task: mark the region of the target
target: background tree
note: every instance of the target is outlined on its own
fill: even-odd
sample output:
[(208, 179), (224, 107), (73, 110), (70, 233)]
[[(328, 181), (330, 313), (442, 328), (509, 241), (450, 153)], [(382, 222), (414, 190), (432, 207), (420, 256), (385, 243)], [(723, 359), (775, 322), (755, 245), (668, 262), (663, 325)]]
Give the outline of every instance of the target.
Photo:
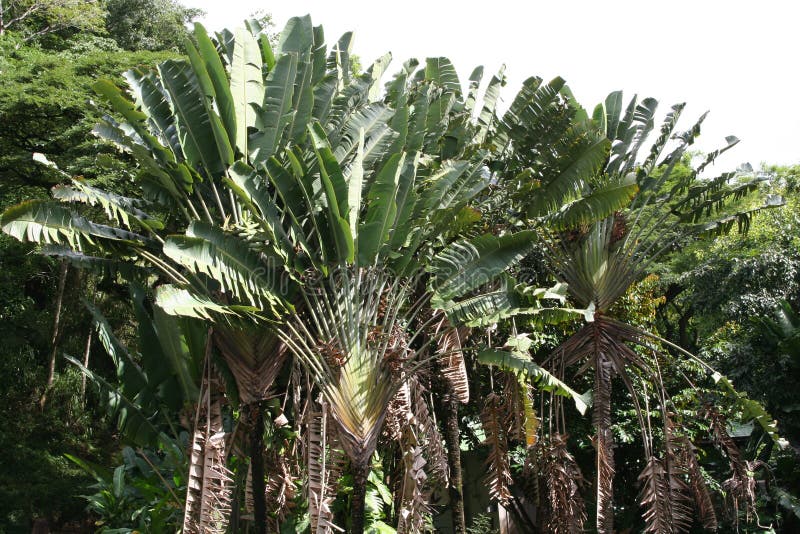
[(199, 9), (186, 7), (175, 0), (105, 0), (106, 15), (105, 26), (109, 36), (115, 40), (124, 50), (148, 50), (152, 51), (163, 50), (181, 51), (183, 45), (183, 41), (188, 35), (186, 25), (204, 13)]
[[(0, 394), (2, 401), (0, 443), (10, 454), (9, 468), (3, 471), (0, 530), (29, 532), (33, 517), (46, 518), (54, 529), (77, 524), (87, 516), (80, 498), (89, 480), (84, 472), (65, 458), (64, 453), (103, 463), (113, 463), (121, 450), (111, 422), (106, 418), (103, 399), (91, 388), (81, 396), (81, 378), (73, 367), (64, 364), (61, 354), (69, 353), (82, 361), (87, 354), (97, 372), (109, 379), (114, 373), (96, 338), (86, 346), (93, 324), (82, 300), (88, 297), (120, 299), (127, 291), (110, 272), (81, 272), (70, 267), (66, 279), (53, 380), (44, 411), (33, 400), (41, 397), (47, 381), (61, 262), (50, 257), (32, 255), (33, 248), (12, 243), (3, 236), (0, 240), (4, 276), (1, 281), (3, 334), (8, 341), (2, 348), (3, 377), (20, 377)], [(0, 205), (6, 207), (23, 200), (44, 197), (60, 179), (53, 169), (34, 163), (32, 153), (45, 152), (64, 170), (81, 174), (90, 182), (127, 188), (129, 159), (101, 146), (90, 131), (107, 109), (91, 89), (98, 73), (118, 80), (121, 71), (132, 65), (148, 65), (176, 54), (122, 51), (113, 40), (103, 37), (106, 13), (99, 2), (10, 2), (2, 1), (5, 30), (0, 38), (0, 69), (4, 72), (0, 93)], [(130, 310), (113, 305), (106, 308), (112, 323), (121, 330), (123, 339), (130, 340)]]
[(0, 38), (4, 37), (7, 32), (15, 32), (23, 44), (50, 34), (63, 33), (65, 36), (80, 32), (97, 32), (102, 30), (104, 12), (101, 2), (94, 0), (3, 0), (0, 4)]

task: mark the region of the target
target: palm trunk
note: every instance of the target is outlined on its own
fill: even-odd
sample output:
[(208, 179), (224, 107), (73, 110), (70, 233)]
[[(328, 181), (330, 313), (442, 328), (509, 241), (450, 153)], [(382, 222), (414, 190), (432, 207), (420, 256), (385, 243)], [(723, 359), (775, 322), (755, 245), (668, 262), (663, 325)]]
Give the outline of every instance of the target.
[(370, 469), (369, 464), (369, 460), (365, 465), (357, 464), (352, 464), (351, 468), (353, 476), (353, 490), (350, 503), (351, 515), (351, 534), (363, 534), (364, 530), (365, 514), (365, 502), (367, 481)]
[(595, 372), (593, 422), (596, 432), (595, 440), (596, 454), (597, 488), (597, 514), (596, 521), (597, 531), (601, 534), (609, 534), (613, 532), (613, 479), (614, 475), (613, 438), (611, 430), (611, 395), (612, 363), (604, 353), (600, 352), (596, 355)]
[(40, 409), (44, 410), (49, 390), (53, 384), (55, 372), (55, 365), (57, 354), (58, 341), (60, 336), (60, 323), (63, 299), (68, 269), (68, 264), (66, 260), (62, 260), (58, 289), (51, 343), (51, 351), (48, 368), (48, 375), (45, 387), (39, 401)]
[(459, 401), (453, 393), (452, 389), (446, 381), (442, 381), (442, 387), (446, 388), (447, 392), (441, 402), (441, 407), (444, 414), (444, 436), (447, 449), (448, 464), (450, 477), (449, 492), (450, 506), (452, 517), (454, 534), (466, 534), (466, 529), (461, 458), (459, 422), (458, 412), (459, 408)]
[(263, 458), (264, 448), (263, 438), (264, 430), (264, 422), (262, 409), (259, 402), (252, 402), (250, 406), (251, 431), (250, 438), (250, 457), (252, 476), (252, 484), (254, 519), (254, 533), (259, 534), (266, 534), (266, 506), (265, 483), (265, 470)]

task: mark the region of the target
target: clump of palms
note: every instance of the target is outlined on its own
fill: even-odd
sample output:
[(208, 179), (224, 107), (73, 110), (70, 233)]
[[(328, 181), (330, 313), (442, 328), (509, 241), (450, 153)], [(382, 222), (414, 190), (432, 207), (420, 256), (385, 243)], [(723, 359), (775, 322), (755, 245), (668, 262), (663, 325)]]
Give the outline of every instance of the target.
[[(709, 180), (700, 174), (722, 153), (738, 141), (731, 137), (724, 148), (707, 155), (700, 165), (683, 174), (673, 172), (698, 134), (703, 117), (689, 131), (676, 133), (675, 126), (684, 106), (675, 106), (669, 111), (643, 161), (637, 157), (653, 129), (657, 103), (652, 99), (633, 99), (623, 110), (621, 93), (612, 93), (590, 118), (577, 107), (571, 129), (575, 156), (566, 171), (545, 176), (534, 188), (560, 192), (567, 201), (555, 215), (542, 215), (543, 204), (535, 200), (524, 205), (527, 216), (540, 224), (543, 248), (559, 279), (567, 284), (569, 296), (578, 306), (593, 310), (593, 318), (552, 352), (545, 365), (563, 379), (566, 369), (593, 373), (593, 424), (595, 428), (597, 527), (602, 533), (613, 530), (612, 480), (614, 474), (611, 389), (616, 376), (625, 386), (636, 409), (647, 464), (640, 478), (642, 486), (641, 500), (648, 532), (686, 531), (692, 523), (690, 485), (704, 490), (704, 481), (683, 461), (694, 456), (690, 444), (676, 429), (661, 369), (671, 361), (657, 336), (614, 318), (613, 307), (635, 282), (647, 275), (652, 264), (666, 253), (697, 235), (727, 231), (734, 224), (745, 230), (753, 213), (765, 207), (780, 205), (780, 199), (769, 198), (765, 205), (737, 211), (736, 202), (758, 189), (758, 181), (727, 174)], [(547, 154), (523, 152), (529, 127), (519, 121), (508, 128), (520, 162), (535, 170), (553, 168)], [(717, 524), (708, 499), (695, 498), (706, 527)], [(650, 416), (652, 406), (660, 411), (663, 452), (659, 455), (655, 448), (658, 435)], [(563, 420), (555, 418), (554, 443), (563, 439)], [(580, 173), (579, 181), (562, 181), (565, 172)]]
[[(261, 438), (263, 427), (262, 402), (290, 353), (305, 365), (327, 403), (360, 486), (353, 510), (353, 529), (363, 529), (363, 482), (388, 403), (419, 366), (425, 349), (417, 340), (429, 321), (415, 321), (416, 315), (432, 296), (439, 307), (483, 286), (531, 248), (531, 234), (486, 235), (464, 240), (453, 221), (471, 220), (469, 206), (489, 185), (483, 144), (492, 127), (500, 77), (492, 80), (480, 110), (475, 103), (482, 70), (472, 74), (469, 96), (464, 96), (452, 65), (444, 58), (429, 59), (421, 70), (409, 61), (382, 94), (378, 82), (390, 57), (383, 57), (362, 75), (352, 76), (349, 65), (350, 34), (346, 34), (327, 54), (322, 29), (305, 17), (290, 19), (275, 48), (258, 25), (210, 37), (198, 24), (194, 43), (187, 43), (188, 61), (166, 61), (153, 71), (131, 70), (126, 75), (129, 94), (104, 80), (95, 87), (123, 121), (108, 116), (95, 133), (132, 157), (140, 196), (133, 199), (99, 189), (76, 178), (54, 191), (55, 201), (32, 201), (5, 211), (2, 230), (20, 239), (70, 248), (55, 251), (85, 266), (113, 266), (121, 273), (136, 271), (153, 285), (156, 304), (170, 314), (202, 320), (210, 325), (209, 350), (218, 351), (232, 376), (251, 423), (250, 453), (256, 529), (264, 529), (265, 516)], [(214, 432), (201, 437), (192, 470), (201, 473)], [(187, 519), (188, 529), (223, 528), (202, 519), (216, 514), (202, 514)], [(98, 207), (106, 213), (106, 223), (94, 222)]]

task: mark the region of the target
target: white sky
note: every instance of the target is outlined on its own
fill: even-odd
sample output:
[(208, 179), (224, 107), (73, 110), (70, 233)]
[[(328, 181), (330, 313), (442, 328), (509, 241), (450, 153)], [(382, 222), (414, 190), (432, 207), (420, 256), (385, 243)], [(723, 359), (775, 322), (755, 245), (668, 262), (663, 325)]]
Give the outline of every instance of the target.
[(726, 135), (736, 135), (742, 142), (718, 160), (717, 171), (727, 170), (742, 162), (787, 164), (800, 163), (800, 70), (796, 61), (800, 50), (800, 4), (790, 0), (661, 0), (554, 0), (422, 1), (288, 0), (272, 4), (250, 0), (182, 0), (184, 5), (202, 8), (208, 13), (201, 21), (210, 30), (239, 27), (248, 16), (259, 9), (271, 12), (279, 31), (290, 16), (311, 14), (314, 25), (322, 24), (329, 44), (349, 29), (355, 32), (354, 52), (359, 55), (365, 68), (376, 58), (389, 50), (394, 59), (387, 72), (391, 75), (409, 57), (447, 56), (454, 62), (463, 83), (475, 65), (485, 65), (484, 82), (504, 63), (509, 82), (502, 96), (508, 104), (524, 79), (533, 74), (548, 79), (558, 75), (566, 79), (576, 97), (589, 111), (611, 91), (622, 89), (629, 98), (635, 93), (656, 98), (663, 114), (676, 102), (688, 102), (678, 129), (687, 129), (702, 112), (710, 110), (697, 145), (707, 151), (722, 145)]

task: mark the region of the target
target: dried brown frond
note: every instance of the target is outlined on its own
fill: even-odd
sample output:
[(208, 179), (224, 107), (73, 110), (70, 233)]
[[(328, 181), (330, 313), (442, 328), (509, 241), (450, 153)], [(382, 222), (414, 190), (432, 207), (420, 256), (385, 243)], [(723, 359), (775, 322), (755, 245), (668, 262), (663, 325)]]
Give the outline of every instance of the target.
[(311, 532), (315, 534), (327, 534), (342, 530), (333, 523), (334, 516), (331, 506), (336, 496), (336, 483), (341, 473), (342, 457), (341, 452), (334, 445), (335, 427), (329, 423), (327, 412), (327, 405), (324, 401), (321, 406), (309, 412), (306, 433), (307, 496), (311, 528)]
[(544, 463), (544, 452), (545, 442), (540, 441), (534, 446), (529, 448), (524, 461), (521, 480), (525, 494), (531, 497), (538, 508), (544, 509), (543, 498), (545, 487), (544, 477), (542, 475)]
[(279, 526), (292, 512), (295, 507), (294, 499), (297, 495), (297, 482), (299, 478), (293, 471), (289, 456), (278, 449), (269, 451), (265, 467), (267, 478), (265, 491), (268, 516), (274, 521), (270, 531), (279, 531)]
[(505, 421), (509, 438), (522, 443), (529, 447), (536, 444), (538, 437), (539, 420), (536, 414), (532, 396), (533, 388), (524, 380), (509, 372), (503, 372), (503, 404), (506, 410)]
[(252, 518), (254, 514), (254, 501), (252, 483), (252, 465), (250, 464), (248, 468), (245, 485), (245, 507), (246, 515)]
[(610, 244), (613, 244), (625, 238), (628, 231), (626, 218), (623, 213), (618, 211), (613, 214), (613, 224), (610, 239)]
[(679, 448), (677, 460), (688, 476), (689, 484), (700, 523), (708, 530), (716, 531), (718, 527), (718, 523), (710, 492), (704, 477), (693, 445), (689, 439), (684, 436), (681, 436), (675, 439), (676, 444)]
[(191, 445), (190, 464), (183, 532), (194, 534), (207, 533), (213, 534), (226, 532), (231, 510), (231, 498), (232, 476), (226, 465), (225, 434), (223, 428), (221, 413), (221, 397), (217, 392), (216, 380), (210, 380), (206, 377), (202, 382), (200, 400), (198, 407), (195, 428)]
[(506, 411), (504, 419), (505, 426), (507, 430), (509, 438), (519, 442), (525, 442), (525, 422), (524, 407), (518, 380), (515, 374), (508, 372), (502, 372), (503, 380), (502, 388), (503, 400), (503, 405)]
[(400, 489), (400, 505), (397, 530), (398, 534), (419, 534), (424, 532), (430, 515), (430, 509), (428, 505), (429, 493), (427, 486), (428, 477), (425, 471), (426, 461), (424, 457), (422, 444), (412, 426), (406, 426), (400, 444), (404, 474)]
[(469, 389), (467, 373), (462, 351), (464, 341), (469, 333), (469, 329), (464, 327), (454, 327), (449, 325), (446, 318), (443, 318), (436, 337), (437, 341), (438, 363), (442, 376), (449, 384), (453, 393), (460, 403), (465, 404), (469, 402)]
[(669, 480), (662, 460), (654, 456), (650, 456), (647, 460), (646, 466), (637, 479), (642, 483), (639, 498), (640, 505), (644, 508), (643, 517), (645, 521), (645, 532), (659, 534), (671, 534), (675, 532), (672, 517)]
[(567, 449), (567, 436), (556, 433), (552, 435), (548, 442), (542, 444), (538, 447), (539, 451), (538, 469), (545, 487), (546, 502), (542, 503), (543, 517), (542, 525), (544, 531), (550, 534), (570, 534), (582, 532), (587, 516), (585, 503), (580, 493), (585, 480), (574, 458)]
[(677, 434), (671, 413), (663, 412), (664, 418), (665, 444), (665, 452), (663, 464), (665, 469), (665, 474), (669, 488), (670, 510), (670, 517), (674, 532), (678, 533), (689, 532), (693, 522), (693, 496), (692, 491), (687, 481), (687, 468), (683, 460), (681, 438)]
[(752, 463), (745, 460), (732, 438), (729, 434), (725, 417), (710, 405), (706, 410), (706, 416), (709, 421), (709, 429), (713, 440), (718, 449), (726, 455), (730, 464), (731, 476), (723, 482), (722, 486), (725, 491), (733, 522), (738, 525), (739, 510), (743, 510), (748, 521), (755, 513), (755, 481), (751, 474), (753, 467)]
[(345, 354), (338, 345), (334, 339), (330, 341), (321, 343), (317, 347), (317, 352), (322, 356), (326, 363), (332, 370), (343, 366), (346, 361), (346, 356)]
[(399, 441), (402, 435), (404, 429), (409, 423), (413, 416), (411, 408), (409, 384), (406, 380), (400, 387), (388, 405), (386, 416), (383, 427), (383, 433), (385, 438), (392, 441)]
[(424, 388), (418, 379), (414, 377), (409, 383), (413, 397), (412, 410), (419, 438), (423, 445), (423, 450), (427, 461), (430, 480), (435, 482), (445, 487), (449, 484), (449, 465), (447, 459), (447, 454), (437, 422), (432, 411), (429, 407)]
[(288, 348), (268, 329), (217, 328), (214, 332), (214, 342), (228, 365), (236, 380), (241, 402), (246, 405), (264, 399), (281, 370), (288, 356)]
[(481, 414), (481, 418), (485, 435), (485, 443), (489, 445), (489, 451), (487, 461), (487, 474), (485, 479), (488, 486), (490, 498), (501, 504), (507, 504), (511, 496), (508, 486), (513, 483), (509, 466), (507, 436), (504, 428), (503, 417), (503, 409), (501, 399), (496, 393), (489, 393), (484, 402), (484, 408)]

